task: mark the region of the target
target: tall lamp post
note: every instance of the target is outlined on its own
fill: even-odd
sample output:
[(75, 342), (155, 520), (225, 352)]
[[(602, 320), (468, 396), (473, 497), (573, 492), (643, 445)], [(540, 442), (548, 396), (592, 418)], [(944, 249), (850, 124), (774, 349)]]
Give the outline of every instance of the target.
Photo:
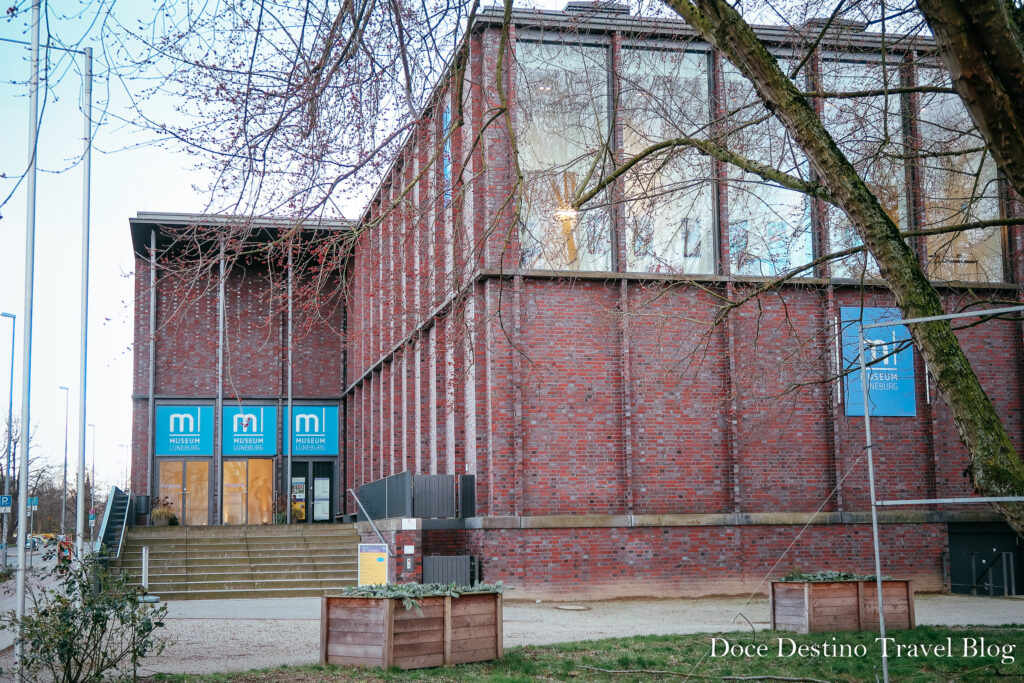
[(69, 408), (69, 399), (70, 389), (65, 386), (60, 386), (59, 389), (65, 392), (65, 425), (64, 448), (63, 478), (62, 501), (60, 525), (60, 534), (63, 538), (65, 534), (66, 503), (67, 497), (67, 476), (68, 454), (68, 430)]
[[(11, 355), (8, 410), (7, 423), (6, 462), (4, 477), (4, 496), (10, 496), (10, 482), (12, 470), (13, 387), (15, 350), (15, 337), (16, 317), (13, 313), (1, 312), (0, 316), (11, 319)], [(0, 542), (0, 550), (2, 565), (6, 569), (8, 556), (8, 536), (10, 512), (3, 514), (2, 531), (3, 538)]]
[[(90, 482), (90, 515), (92, 515), (95, 509), (95, 468), (96, 460), (95, 456), (96, 434), (96, 425), (91, 423), (87, 426), (92, 429), (92, 468)], [(95, 529), (94, 519), (90, 523), (90, 541), (94, 541)]]

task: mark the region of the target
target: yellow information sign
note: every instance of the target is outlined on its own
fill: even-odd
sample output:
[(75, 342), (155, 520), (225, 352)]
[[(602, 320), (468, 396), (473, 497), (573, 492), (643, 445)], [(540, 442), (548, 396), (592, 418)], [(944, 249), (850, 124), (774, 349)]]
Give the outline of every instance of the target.
[(377, 585), (383, 585), (388, 583), (388, 573), (387, 546), (383, 544), (358, 544), (358, 585), (362, 586)]

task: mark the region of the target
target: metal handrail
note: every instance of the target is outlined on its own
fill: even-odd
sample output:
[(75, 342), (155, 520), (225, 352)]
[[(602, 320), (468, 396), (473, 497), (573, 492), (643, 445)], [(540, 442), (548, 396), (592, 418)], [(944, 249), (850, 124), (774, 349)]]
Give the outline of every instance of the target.
[(131, 511), (131, 490), (127, 489), (124, 493), (126, 497), (126, 504), (124, 516), (122, 522), (120, 535), (117, 552), (114, 557), (119, 558), (122, 549), (130, 511)]
[(386, 545), (387, 552), (389, 557), (395, 557), (395, 555), (392, 551), (389, 543), (384, 538), (376, 526), (368, 512), (356, 493), (351, 487), (348, 491), (350, 492), (365, 516), (371, 527), (378, 537), (382, 544)]
[(102, 522), (98, 534), (97, 539), (94, 543), (94, 552), (99, 553), (102, 549), (103, 539), (108, 525), (112, 507), (118, 491), (118, 487), (114, 486), (109, 493)]

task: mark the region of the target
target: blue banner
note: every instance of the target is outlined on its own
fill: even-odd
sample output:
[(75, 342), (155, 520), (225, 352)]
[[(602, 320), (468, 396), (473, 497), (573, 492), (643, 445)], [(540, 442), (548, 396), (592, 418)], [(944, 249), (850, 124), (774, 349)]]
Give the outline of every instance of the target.
[(303, 405), (295, 404), (294, 409), (294, 418), (285, 421), (285, 444), (291, 436), (294, 427), (294, 435), (291, 451), (293, 455), (325, 455), (334, 456), (338, 455), (338, 406), (316, 405)]
[(268, 405), (224, 405), (222, 420), (223, 455), (277, 455), (277, 419), (276, 406)]
[[(916, 417), (916, 401), (913, 352), (908, 329), (901, 324), (868, 329), (865, 333), (865, 356), (871, 416)], [(846, 416), (861, 416), (865, 415), (861, 378), (858, 335), (861, 324), (868, 325), (902, 318), (900, 310), (889, 308), (865, 308), (843, 307), (841, 311), (842, 327), (842, 342), (844, 369), (853, 371), (844, 377)]]
[(155, 448), (155, 455), (164, 456), (190, 455), (195, 456), (213, 456), (214, 447), (214, 411), (212, 405), (158, 405), (156, 409)]

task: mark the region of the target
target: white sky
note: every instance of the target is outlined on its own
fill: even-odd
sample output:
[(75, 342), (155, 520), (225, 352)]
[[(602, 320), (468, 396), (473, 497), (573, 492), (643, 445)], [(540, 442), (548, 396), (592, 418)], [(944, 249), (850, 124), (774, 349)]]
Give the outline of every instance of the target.
[[(202, 211), (205, 199), (190, 189), (196, 179), (189, 158), (152, 145), (124, 149), (144, 141), (109, 118), (98, 125), (92, 161), (91, 257), (87, 423), (95, 424), (97, 484), (123, 483), (130, 437), (131, 391), (133, 267), (128, 218), (140, 211)], [(83, 174), (79, 159), (83, 143), (81, 56), (76, 56), (77, 69), (65, 72), (48, 98), (41, 125), (37, 183), (31, 422), (36, 431), (35, 449), (54, 463), (63, 463), (65, 398), (61, 385), (71, 387), (69, 418), (69, 481), (75, 482), (78, 444), (81, 248)], [(28, 164), (28, 105), (29, 47), (0, 41), (0, 174), (0, 198), (7, 196)], [(27, 191), (23, 182), (0, 213), (0, 310), (18, 316), (14, 368), (14, 416), (21, 408)], [(0, 408), (6, 421), (10, 372), (11, 320), (3, 318), (0, 322)], [(0, 38), (28, 41), (27, 16), (0, 22)], [(82, 21), (51, 18), (50, 31), (65, 40), (74, 40)], [(107, 98), (104, 84), (95, 83), (94, 107)], [(87, 468), (92, 468), (92, 430), (87, 430)], [(114, 90), (110, 109), (117, 112), (125, 98)]]

